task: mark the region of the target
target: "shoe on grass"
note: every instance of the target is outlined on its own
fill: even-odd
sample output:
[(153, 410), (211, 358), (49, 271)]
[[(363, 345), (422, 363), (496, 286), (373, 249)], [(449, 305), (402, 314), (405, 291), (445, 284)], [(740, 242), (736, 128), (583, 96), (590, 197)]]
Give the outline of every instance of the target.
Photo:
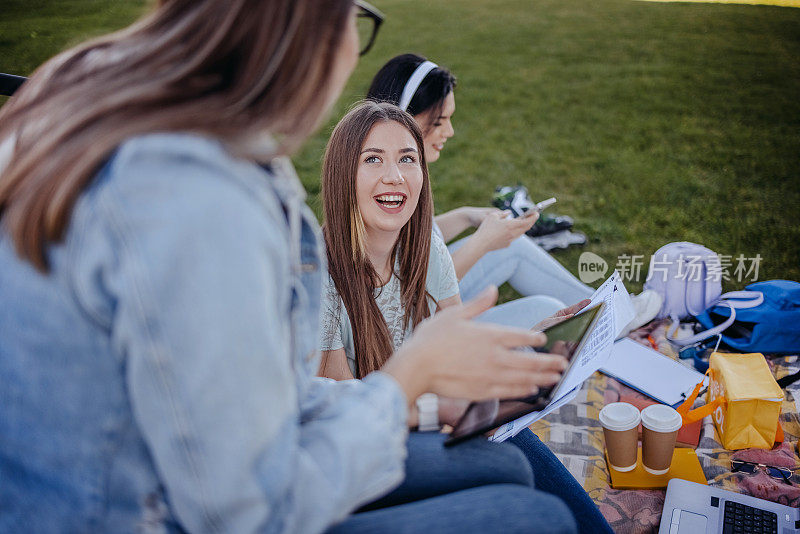
[(531, 240), (540, 246), (546, 251), (558, 249), (565, 249), (571, 246), (582, 246), (586, 244), (587, 238), (585, 234), (578, 232), (573, 232), (569, 230), (563, 230), (553, 233), (530, 238)]
[(502, 210), (506, 210), (511, 212), (515, 218), (523, 215), (529, 211), (535, 208), (535, 203), (531, 201), (526, 187), (520, 185), (515, 186), (500, 186), (496, 188), (492, 200), (492, 205)]
[(536, 222), (526, 233), (529, 237), (537, 237), (555, 233), (564, 230), (568, 230), (572, 228), (574, 223), (573, 219), (569, 216), (557, 215), (549, 215), (541, 214), (539, 218)]
[[(536, 204), (531, 200), (526, 187), (518, 185), (516, 186), (501, 186), (496, 188), (492, 201), (492, 205), (502, 210), (510, 211), (514, 217), (518, 217), (535, 208)], [(550, 234), (572, 228), (574, 223), (573, 219), (567, 216), (540, 214), (539, 220), (525, 233), (531, 237), (536, 237)]]

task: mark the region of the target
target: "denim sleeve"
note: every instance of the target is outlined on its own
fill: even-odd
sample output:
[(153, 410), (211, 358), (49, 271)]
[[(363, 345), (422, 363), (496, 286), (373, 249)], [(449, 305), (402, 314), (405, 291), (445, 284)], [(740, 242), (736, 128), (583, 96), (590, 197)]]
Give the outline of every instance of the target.
[[(84, 273), (85, 285), (100, 284), (114, 302), (110, 331), (112, 344), (124, 363), (129, 398), (135, 422), (143, 435), (175, 516), (186, 530), (196, 532), (321, 532), (364, 502), (392, 488), (402, 479), (406, 432), (404, 398), (397, 384), (384, 374), (357, 386), (300, 388), (290, 348), (288, 286), (289, 268), (287, 233), (281, 208), (266, 188), (258, 188), (254, 167), (228, 158), (212, 143), (194, 148), (147, 140), (129, 143), (118, 153), (96, 202), (97, 224), (105, 226), (113, 245), (86, 242), (81, 253), (84, 261), (113, 249), (113, 258), (100, 259), (102, 274)], [(325, 405), (308, 402), (304, 397), (325, 392)]]

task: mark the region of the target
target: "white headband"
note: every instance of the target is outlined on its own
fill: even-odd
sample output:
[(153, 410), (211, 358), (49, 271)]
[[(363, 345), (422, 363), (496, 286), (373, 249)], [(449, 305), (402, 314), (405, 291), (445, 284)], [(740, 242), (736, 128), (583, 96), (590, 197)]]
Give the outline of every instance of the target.
[(399, 106), (402, 110), (406, 111), (414, 95), (422, 82), (429, 72), (438, 67), (436, 64), (430, 61), (424, 61), (415, 70), (405, 85), (399, 102)]

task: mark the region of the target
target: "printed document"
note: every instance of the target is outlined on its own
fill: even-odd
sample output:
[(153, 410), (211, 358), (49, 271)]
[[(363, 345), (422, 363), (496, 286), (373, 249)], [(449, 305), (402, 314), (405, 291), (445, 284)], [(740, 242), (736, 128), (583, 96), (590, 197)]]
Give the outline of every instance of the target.
[(618, 272), (614, 272), (590, 297), (592, 302), (585, 309), (592, 308), (602, 302), (606, 303), (605, 309), (598, 319), (597, 324), (579, 353), (574, 356), (577, 360), (572, 366), (558, 389), (554, 392), (552, 401), (544, 410), (528, 414), (499, 428), (492, 437), (492, 441), (503, 441), (515, 435), (528, 426), (573, 399), (584, 381), (607, 362), (611, 354), (614, 341), (623, 328), (632, 320), (635, 314), (631, 300)]
[(574, 356), (579, 359), (571, 368), (569, 373), (552, 397), (557, 401), (562, 395), (581, 385), (584, 381), (602, 366), (610, 357), (614, 341), (625, 326), (633, 319), (635, 312), (629, 295), (622, 282), (619, 272), (615, 272), (597, 289), (591, 297), (591, 304), (584, 309), (588, 309), (604, 301), (606, 306), (589, 338), (579, 353)]

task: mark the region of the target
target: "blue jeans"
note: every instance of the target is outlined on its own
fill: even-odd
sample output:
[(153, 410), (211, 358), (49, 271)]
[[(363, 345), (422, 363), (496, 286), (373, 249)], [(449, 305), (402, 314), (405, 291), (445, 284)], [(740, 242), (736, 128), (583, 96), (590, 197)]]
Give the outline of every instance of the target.
[(487, 310), (477, 317), (477, 321), (499, 324), (505, 326), (528, 329), (532, 328), (541, 320), (550, 316), (567, 306), (562, 302), (552, 297), (541, 295), (534, 295), (512, 300), (495, 306)]
[[(542, 295), (552, 297), (570, 305), (590, 296), (593, 292), (592, 288), (584, 284), (574, 276), (557, 260), (528, 237), (522, 236), (513, 241), (508, 247), (487, 253), (466, 273), (459, 283), (462, 300), (470, 300), (491, 284), (499, 286), (507, 282), (523, 296)], [(447, 247), (451, 254), (463, 245), (469, 236), (453, 243)]]
[(533, 470), (537, 489), (557, 497), (567, 505), (578, 524), (579, 532), (584, 533), (606, 533), (613, 534), (613, 531), (594, 503), (585, 491), (547, 446), (529, 429), (525, 429), (509, 441), (518, 447), (525, 455)]
[(436, 433), (413, 433), (409, 437), (405, 479), (401, 486), (384, 497), (364, 507), (358, 512), (328, 531), (329, 533), (442, 532), (457, 532), (461, 533), (494, 531), (511, 532), (576, 532), (574, 519), (569, 509), (559, 498), (534, 488), (534, 479), (530, 463), (517, 447), (506, 444), (491, 443), (479, 438), (445, 449), (442, 444), (446, 436)]

